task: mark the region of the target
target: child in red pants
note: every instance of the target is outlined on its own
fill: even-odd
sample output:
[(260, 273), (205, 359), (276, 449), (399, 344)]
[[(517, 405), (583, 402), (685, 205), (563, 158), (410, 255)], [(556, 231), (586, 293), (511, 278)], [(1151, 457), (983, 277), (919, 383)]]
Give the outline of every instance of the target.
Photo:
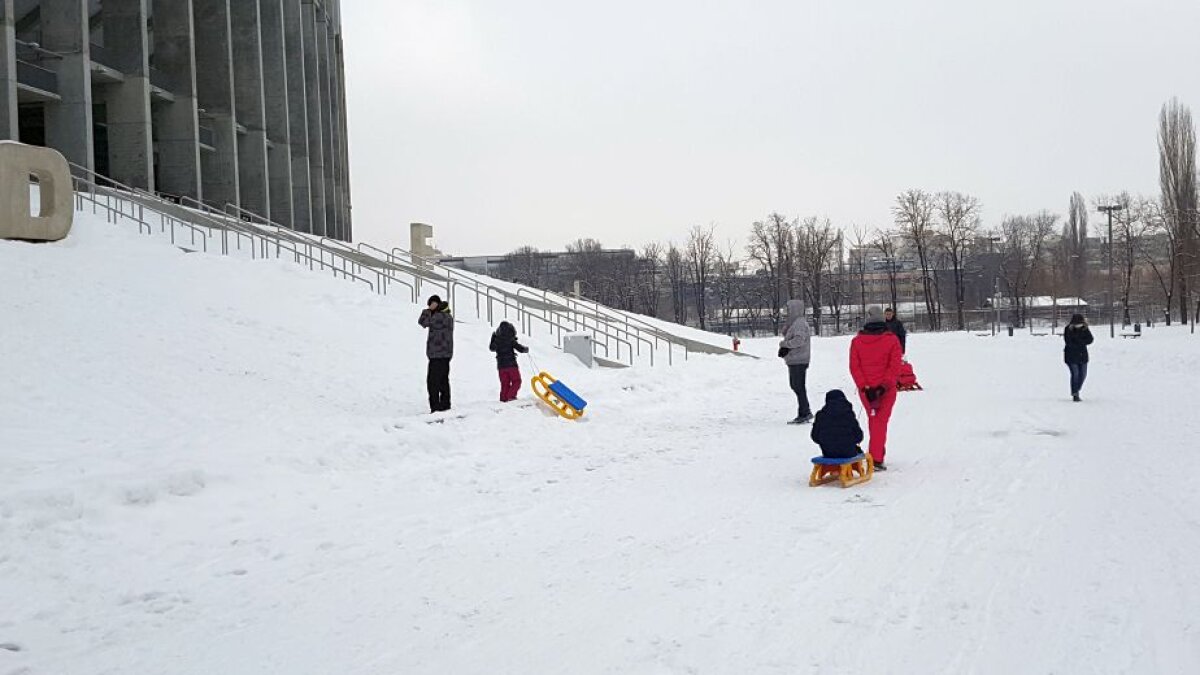
[(882, 308), (873, 306), (867, 309), (867, 320), (863, 328), (851, 342), (850, 353), (850, 371), (868, 416), (869, 451), (877, 470), (886, 470), (885, 460), (888, 425), (897, 396), (897, 387), (903, 351), (899, 339), (887, 329)]
[(529, 349), (518, 342), (515, 329), (509, 322), (505, 321), (500, 323), (497, 329), (491, 337), (490, 348), (496, 355), (501, 386), (500, 401), (506, 403), (516, 399), (521, 388), (521, 376), (517, 361), (517, 353), (528, 353)]

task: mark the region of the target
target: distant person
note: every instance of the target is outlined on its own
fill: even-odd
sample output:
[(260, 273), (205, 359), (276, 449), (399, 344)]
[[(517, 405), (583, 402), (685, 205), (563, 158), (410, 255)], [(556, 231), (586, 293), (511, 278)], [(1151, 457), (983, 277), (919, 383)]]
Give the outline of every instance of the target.
[(867, 320), (862, 329), (851, 342), (849, 364), (852, 377), (868, 415), (869, 451), (877, 470), (886, 470), (885, 463), (888, 424), (897, 396), (897, 386), (902, 359), (902, 349), (899, 339), (886, 326), (883, 309), (873, 305), (867, 312)]
[(884, 311), (884, 321), (888, 331), (896, 335), (900, 343), (902, 354), (906, 353), (906, 342), (907, 334), (906, 329), (903, 323), (898, 317), (894, 309), (889, 307)]
[(491, 337), (489, 348), (496, 356), (501, 387), (500, 394), (500, 402), (505, 403), (515, 400), (520, 392), (522, 379), (517, 360), (517, 353), (528, 353), (529, 349), (519, 343), (514, 325), (506, 321), (502, 321)]
[(790, 385), (797, 398), (798, 406), (798, 415), (788, 424), (805, 424), (811, 422), (813, 418), (806, 390), (806, 378), (811, 356), (811, 332), (804, 314), (804, 303), (800, 300), (789, 300), (786, 306), (786, 318), (787, 324), (778, 353), (788, 367)]
[(811, 433), (812, 440), (819, 445), (824, 457), (841, 459), (854, 457), (862, 453), (860, 445), (865, 438), (852, 405), (841, 390), (835, 389), (827, 392), (825, 406), (816, 414)]
[(435, 295), (428, 299), (426, 309), (421, 313), (418, 324), (428, 330), (426, 352), (429, 362), (427, 374), (427, 385), (431, 413), (451, 410), (450, 365), (454, 350), (454, 320), (448, 303), (441, 300), (439, 296)]
[(1070, 371), (1070, 383), (1073, 402), (1081, 402), (1080, 394), (1087, 376), (1089, 357), (1088, 346), (1092, 344), (1094, 340), (1087, 323), (1082, 314), (1077, 313), (1072, 316), (1070, 323), (1063, 331), (1064, 344), (1064, 359)]

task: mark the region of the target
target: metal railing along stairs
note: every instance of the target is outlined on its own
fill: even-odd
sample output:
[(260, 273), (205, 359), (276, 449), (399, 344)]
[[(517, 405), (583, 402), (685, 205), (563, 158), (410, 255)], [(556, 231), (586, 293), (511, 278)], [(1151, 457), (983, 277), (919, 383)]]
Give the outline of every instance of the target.
[(561, 347), (564, 335), (581, 332), (590, 335), (598, 356), (633, 364), (643, 358), (653, 366), (662, 350), (671, 364), (678, 350), (686, 360), (690, 352), (725, 353), (732, 351), (673, 334), (633, 314), (563, 295), (520, 287), (516, 291), (499, 287), (473, 275), (437, 264), (396, 247), (388, 252), (363, 242), (354, 247), (342, 241), (297, 232), (231, 204), (222, 211), (188, 197), (165, 197), (126, 186), (73, 163), (72, 168), (77, 211), (89, 208), (96, 214), (103, 212), (110, 223), (135, 223), (141, 233), (166, 235), (174, 245), (194, 250), (261, 259), (284, 259), (364, 285), (380, 295), (389, 295), (401, 287), (406, 298), (418, 304), (425, 293), (438, 292), (460, 310), (473, 305), (477, 319), (494, 326), (501, 320), (514, 320), (523, 334), (532, 335), (545, 330)]

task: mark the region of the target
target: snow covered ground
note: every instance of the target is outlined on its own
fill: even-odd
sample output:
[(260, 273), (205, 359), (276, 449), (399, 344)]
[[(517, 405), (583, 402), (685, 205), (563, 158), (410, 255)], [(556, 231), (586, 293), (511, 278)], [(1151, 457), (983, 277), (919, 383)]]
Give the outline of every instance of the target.
[[(749, 341), (747, 348), (768, 358), (695, 357), (684, 366), (588, 372), (535, 338), (529, 342), (539, 363), (593, 402), (586, 422), (564, 423), (527, 402), (502, 408), (485, 326), (461, 324), (454, 367), (456, 413), (442, 421), (425, 414), (419, 309), (284, 263), (239, 261), (194, 254), (87, 219), (67, 242), (52, 245), (0, 244), (0, 675), (528, 673), (1200, 673), (1200, 499), (1194, 406), (1200, 339), (1182, 330), (1154, 329), (1139, 341), (1098, 338), (1084, 404), (1070, 403), (1059, 341), (1052, 337), (910, 336), (910, 354), (928, 391), (903, 395), (894, 420), (888, 472), (855, 489), (806, 487), (812, 447), (806, 429), (782, 425), (795, 411), (773, 340)], [(846, 338), (816, 340), (811, 385), (815, 403), (829, 387), (846, 387)]]

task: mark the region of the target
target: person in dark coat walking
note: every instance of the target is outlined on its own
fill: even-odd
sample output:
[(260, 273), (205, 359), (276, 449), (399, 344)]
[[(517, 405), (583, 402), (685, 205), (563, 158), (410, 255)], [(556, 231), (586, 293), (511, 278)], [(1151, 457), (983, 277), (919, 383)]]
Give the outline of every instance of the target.
[(1072, 316), (1070, 324), (1063, 330), (1064, 346), (1064, 360), (1070, 371), (1070, 383), (1073, 402), (1081, 402), (1080, 394), (1087, 376), (1089, 357), (1088, 346), (1092, 344), (1094, 339), (1084, 317), (1077, 313)]
[(489, 349), (496, 354), (501, 386), (500, 401), (506, 403), (517, 399), (521, 386), (521, 376), (517, 359), (517, 353), (528, 353), (529, 349), (519, 343), (515, 327), (507, 321), (502, 321), (491, 337)]
[(806, 389), (806, 379), (811, 357), (811, 331), (804, 313), (804, 303), (800, 300), (789, 300), (786, 306), (787, 326), (780, 344), (779, 355), (783, 359), (789, 370), (789, 383), (797, 398), (798, 414), (789, 424), (806, 424), (813, 419)]
[(863, 441), (864, 435), (851, 404), (841, 390), (835, 389), (827, 392), (825, 405), (816, 415), (811, 434), (812, 440), (820, 446), (823, 456), (829, 458), (852, 458), (862, 453), (859, 444)]
[(887, 308), (884, 313), (884, 323), (888, 331), (896, 335), (900, 343), (902, 355), (906, 352), (906, 344), (907, 332), (903, 323), (898, 317), (893, 308)]
[(439, 296), (435, 295), (429, 298), (426, 309), (422, 311), (418, 321), (419, 325), (428, 330), (426, 352), (429, 363), (427, 374), (427, 384), (431, 413), (446, 411), (451, 409), (450, 365), (454, 350), (454, 320), (448, 303), (441, 300)]

